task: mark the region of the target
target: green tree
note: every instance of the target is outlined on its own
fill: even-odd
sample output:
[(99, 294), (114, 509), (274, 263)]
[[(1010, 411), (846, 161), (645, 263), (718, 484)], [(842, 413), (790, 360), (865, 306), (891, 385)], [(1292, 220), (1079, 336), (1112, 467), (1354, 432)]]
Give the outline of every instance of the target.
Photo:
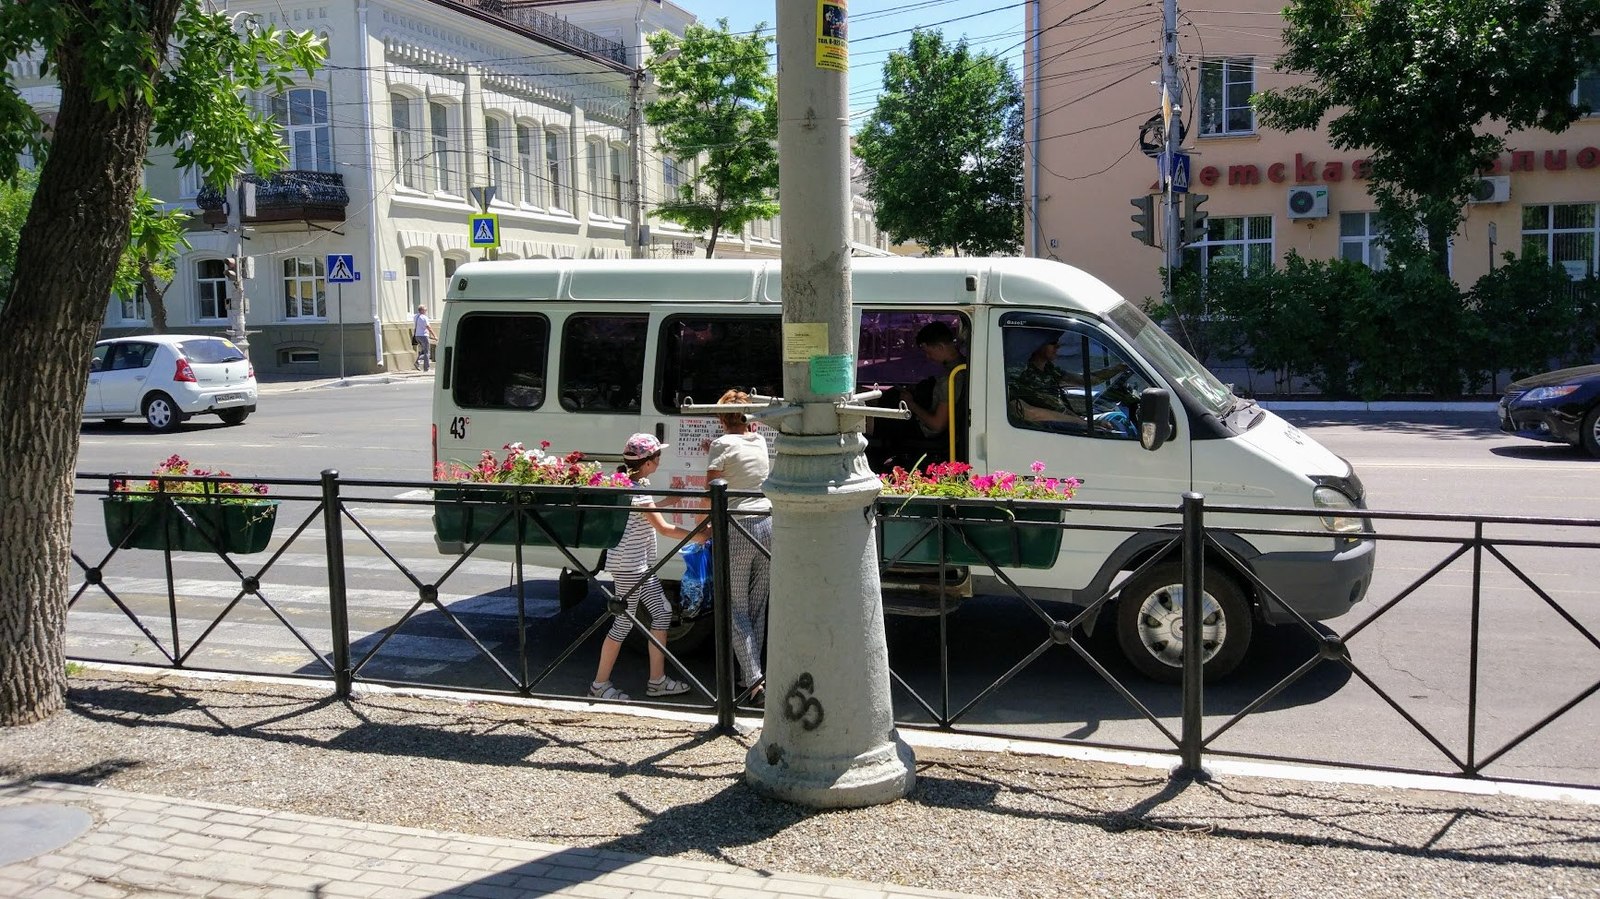
[(747, 36), (730, 34), (727, 19), (720, 19), (716, 29), (690, 24), (681, 38), (663, 30), (646, 38), (656, 58), (649, 67), (659, 82), (659, 97), (645, 107), (645, 121), (656, 129), (656, 150), (681, 161), (700, 160), (700, 164), (674, 195), (657, 206), (655, 214), (695, 232), (709, 232), (705, 257), (712, 258), (721, 231), (736, 232), (749, 222), (776, 216), (778, 179), (776, 81), (768, 68), (770, 39), (764, 35), (765, 22)]
[(1022, 100), (1019, 85), (1004, 61), (992, 53), (974, 54), (963, 41), (949, 47), (937, 31), (915, 31), (906, 50), (892, 52), (884, 66), (882, 94), (856, 140), (856, 150), (869, 177), (868, 196), (875, 205), (878, 224), (896, 243), (916, 239), (934, 252), (949, 248), (958, 255), (1014, 254), (1020, 250), (1022, 234)]
[(0, 307), (4, 303), (15, 262), (17, 243), (37, 186), (37, 174), (30, 170), (21, 170), (13, 182), (0, 181)]
[[(1501, 132), (1536, 128), (1559, 133), (1584, 112), (1571, 101), (1577, 76), (1600, 59), (1600, 45), (1592, 37), (1600, 28), (1600, 0), (1298, 0), (1285, 11), (1284, 49), (1275, 66), (1278, 71), (1310, 74), (1311, 81), (1259, 95), (1254, 102), (1265, 126), (1289, 131), (1317, 128), (1327, 115), (1330, 143), (1338, 149), (1370, 151), (1371, 193), (1389, 222), (1417, 222), (1425, 234), (1432, 268), (1448, 273), (1448, 241), (1458, 225), (1475, 180), (1507, 146)], [(1413, 236), (1397, 228), (1389, 238), (1403, 243)]]
[(142, 189), (136, 199), (130, 226), (130, 239), (119, 262), (114, 281), (114, 292), (127, 296), (142, 288), (150, 310), (152, 328), (157, 333), (167, 333), (167, 326), (164, 296), (174, 277), (178, 253), (189, 245), (186, 235), (187, 214), (177, 209), (161, 210), (160, 202)]
[(71, 561), (71, 519), (78, 430), (91, 352), (130, 237), (142, 169), (151, 143), (173, 147), (177, 164), (196, 168), (219, 189), (239, 170), (274, 171), (287, 162), (273, 123), (252, 107), (248, 92), (283, 90), (296, 70), (315, 71), (326, 54), (319, 39), (308, 33), (284, 33), (250, 19), (211, 13), (205, 0), (33, 0), (0, 4), (0, 62), (39, 51), (60, 89), (59, 111), (50, 134), (9, 80), (0, 80), (0, 181), (14, 184), (25, 149), (41, 160), (37, 189), (20, 236), (0, 327), (13, 351), (0, 354), (0, 546), (0, 726), (36, 722), (63, 708), (65, 697), (64, 630)]

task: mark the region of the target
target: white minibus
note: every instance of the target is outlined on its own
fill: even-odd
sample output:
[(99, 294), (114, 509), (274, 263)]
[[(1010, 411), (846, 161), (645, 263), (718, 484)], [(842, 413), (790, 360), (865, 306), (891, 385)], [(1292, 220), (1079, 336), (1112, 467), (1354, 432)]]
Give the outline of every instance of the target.
[[(1206, 521), (1230, 554), (1302, 616), (1315, 621), (1341, 616), (1363, 597), (1373, 574), (1375, 543), (1362, 516), (1364, 488), (1349, 464), (1271, 412), (1236, 396), (1136, 307), (1093, 276), (1059, 262), (1016, 258), (893, 258), (852, 260), (856, 384), (932, 406), (926, 390), (951, 363), (919, 348), (916, 336), (938, 322), (954, 334), (966, 367), (947, 378), (954, 414), (947, 434), (928, 436), (913, 422), (876, 420), (869, 439), (868, 459), (876, 469), (953, 457), (984, 471), (1025, 471), (1039, 459), (1053, 475), (1082, 478), (1078, 501), (1177, 506), (1184, 491), (1199, 491), (1213, 504), (1304, 508), (1306, 516), (1210, 514)], [(727, 388), (781, 396), (781, 280), (778, 262), (755, 260), (531, 260), (468, 263), (455, 270), (447, 290), (433, 406), (434, 459), (468, 464), (512, 441), (614, 462), (630, 434), (649, 431), (671, 446), (655, 487), (703, 485), (706, 446), (717, 433), (715, 418), (681, 413), (684, 405), (715, 403)], [(1069, 529), (1054, 568), (1006, 570), (1034, 598), (1086, 605), (1171, 542), (1169, 533)], [(1102, 615), (1131, 664), (1152, 677), (1174, 680), (1181, 671), (1181, 567), (1174, 555), (1121, 587), (1119, 604)], [(1292, 617), (1275, 603), (1263, 602), (1252, 580), (1219, 557), (1208, 560), (1203, 613), (1208, 676), (1224, 674), (1239, 663), (1260, 625), (1280, 624)], [(1152, 387), (1168, 391), (1173, 415), (1171, 438), (1153, 450), (1143, 449), (1134, 426), (1142, 393)], [(1076, 382), (1049, 399), (1058, 414), (1040, 413), (1038, 382), (1019, 375), (1049, 355)], [(886, 611), (927, 613), (926, 590), (897, 591), (902, 565), (884, 574)], [(976, 567), (943, 574), (960, 582), (962, 596), (1005, 592), (994, 572)], [(1103, 511), (1072, 515), (1074, 524), (1125, 524), (1132, 514)], [(559, 567), (563, 557), (529, 548), (524, 558)], [(704, 632), (708, 622), (674, 622), (673, 636)], [(1172, 525), (1175, 515), (1158, 523), (1145, 514), (1137, 526)], [(598, 565), (599, 551), (579, 551), (585, 564)], [(1245, 534), (1259, 529), (1296, 530), (1298, 534)]]

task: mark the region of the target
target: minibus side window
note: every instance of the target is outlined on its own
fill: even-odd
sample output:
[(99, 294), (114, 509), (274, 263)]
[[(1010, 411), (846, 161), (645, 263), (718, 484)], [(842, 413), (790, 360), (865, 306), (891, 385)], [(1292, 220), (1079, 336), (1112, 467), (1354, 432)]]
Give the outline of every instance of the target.
[(538, 409), (544, 401), (549, 350), (549, 323), (545, 315), (521, 313), (467, 313), (457, 322), (453, 343), (451, 391), (455, 405), (462, 408)]
[(777, 396), (782, 392), (781, 317), (773, 315), (676, 315), (663, 320), (659, 348), (659, 371), (655, 400), (658, 412), (674, 415), (685, 402), (716, 403), (727, 390), (735, 388), (755, 394)]
[(1133, 440), (1137, 435), (1135, 424), (1139, 392), (1150, 384), (1120, 352), (1091, 333), (1075, 328), (1052, 327), (1047, 323), (1032, 322), (1003, 328), (1006, 380), (1007, 418), (1012, 427), (1100, 438)]
[(581, 314), (568, 317), (563, 328), (559, 398), (562, 408), (573, 412), (636, 413), (640, 411), (648, 321), (647, 315), (599, 314)]
[[(861, 311), (858, 335), (856, 381), (858, 389), (882, 388), (883, 396), (873, 403), (892, 408), (900, 403), (903, 392), (922, 408), (932, 410), (948, 402), (950, 384), (955, 386), (955, 403), (944, 431), (932, 434), (919, 421), (869, 418), (866, 428), (868, 464), (876, 471), (886, 471), (898, 466), (908, 468), (950, 460), (950, 428), (955, 434), (955, 460), (965, 461), (970, 427), (969, 379), (966, 371), (941, 377), (968, 358), (970, 323), (965, 313), (946, 310), (918, 309), (868, 310)], [(932, 325), (954, 337), (957, 357), (946, 362), (937, 361), (918, 345), (917, 337)]]

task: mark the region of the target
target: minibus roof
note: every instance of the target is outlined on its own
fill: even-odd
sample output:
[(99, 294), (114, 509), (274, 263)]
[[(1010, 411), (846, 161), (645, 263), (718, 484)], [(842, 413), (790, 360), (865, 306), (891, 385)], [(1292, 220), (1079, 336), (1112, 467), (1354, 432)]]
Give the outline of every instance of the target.
[[(777, 304), (782, 301), (781, 266), (776, 260), (590, 260), (558, 259), (469, 262), (456, 268), (446, 296), (446, 302), (540, 301), (585, 303), (630, 302), (705, 304)], [(1022, 305), (1056, 307), (1101, 316), (1123, 299), (1107, 285), (1084, 271), (1055, 261), (1008, 257), (954, 257), (932, 258), (891, 257), (851, 259), (852, 289), (855, 303), (878, 305)]]

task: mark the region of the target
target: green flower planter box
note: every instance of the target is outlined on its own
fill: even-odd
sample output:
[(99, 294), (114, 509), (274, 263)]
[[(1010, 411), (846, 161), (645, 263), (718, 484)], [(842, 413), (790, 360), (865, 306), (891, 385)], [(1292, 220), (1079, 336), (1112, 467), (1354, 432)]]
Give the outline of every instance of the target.
[[(609, 548), (616, 545), (624, 532), (631, 509), (632, 495), (619, 492), (591, 492), (578, 498), (578, 502), (586, 506), (613, 506), (617, 508), (575, 508), (571, 505), (551, 501), (549, 494), (525, 494), (519, 504), (517, 494), (439, 489), (435, 491), (434, 525), (438, 541), (469, 546), (479, 542), (500, 545), (555, 545), (557, 541), (568, 548)], [(554, 541), (539, 525), (540, 519), (554, 536)]]
[(944, 518), (944, 564), (987, 567), (992, 562), (1000, 567), (1048, 569), (1054, 566), (1060, 551), (1063, 531), (1058, 528), (1017, 527), (1015, 521), (1061, 523), (1064, 512), (1041, 509), (1019, 509), (1014, 511), (1015, 518), (1004, 509), (962, 508), (958, 512), (950, 507), (903, 504), (903, 498), (892, 498), (878, 502), (882, 518), (882, 558), (900, 563), (923, 564), (940, 564), (940, 535), (937, 529), (924, 531), (936, 515)]
[(273, 500), (238, 502), (170, 502), (153, 498), (119, 496), (101, 497), (108, 542), (116, 547), (194, 552), (216, 552), (220, 549), (230, 554), (258, 553), (267, 548), (272, 536), (278, 502)]

